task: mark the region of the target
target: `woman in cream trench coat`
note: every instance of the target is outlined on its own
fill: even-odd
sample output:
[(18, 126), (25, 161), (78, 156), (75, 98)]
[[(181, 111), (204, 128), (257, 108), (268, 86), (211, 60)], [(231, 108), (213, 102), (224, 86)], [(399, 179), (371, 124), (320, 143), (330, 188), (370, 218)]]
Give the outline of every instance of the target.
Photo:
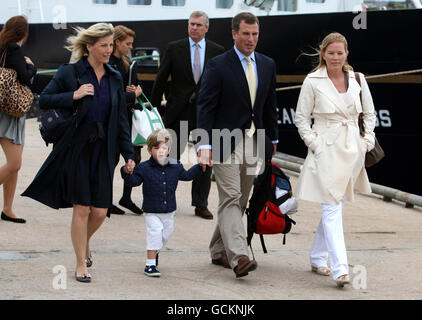
[[(296, 187), (296, 198), (321, 203), (323, 207), (322, 219), (317, 231), (311, 252), (311, 269), (319, 274), (328, 275), (332, 274), (340, 287), (348, 282), (348, 270), (341, 215), (345, 200), (354, 201), (354, 191), (368, 193), (372, 192), (364, 166), (365, 154), (374, 147), (374, 129), (376, 120), (372, 98), (367, 84), (364, 78), (360, 73), (361, 88), (355, 78), (355, 74), (347, 63), (347, 41), (343, 36), (337, 33), (332, 33), (325, 38), (320, 47), (320, 64), (316, 71), (309, 74), (304, 81), (299, 97), (295, 119), (295, 123), (301, 136), (308, 148), (308, 153)], [(358, 124), (358, 114), (363, 112), (365, 136), (360, 135)], [(328, 255), (330, 256), (331, 270), (327, 266)], [(314, 123), (311, 127), (311, 114), (314, 118)], [(359, 96), (362, 89), (362, 104)]]

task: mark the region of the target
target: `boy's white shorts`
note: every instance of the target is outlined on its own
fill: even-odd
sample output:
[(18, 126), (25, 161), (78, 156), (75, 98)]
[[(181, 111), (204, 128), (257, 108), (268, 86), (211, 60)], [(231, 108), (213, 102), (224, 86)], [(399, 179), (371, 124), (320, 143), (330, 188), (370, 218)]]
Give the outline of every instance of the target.
[(144, 213), (146, 223), (147, 231), (147, 250), (160, 250), (167, 242), (174, 229), (174, 219), (175, 211), (170, 213)]

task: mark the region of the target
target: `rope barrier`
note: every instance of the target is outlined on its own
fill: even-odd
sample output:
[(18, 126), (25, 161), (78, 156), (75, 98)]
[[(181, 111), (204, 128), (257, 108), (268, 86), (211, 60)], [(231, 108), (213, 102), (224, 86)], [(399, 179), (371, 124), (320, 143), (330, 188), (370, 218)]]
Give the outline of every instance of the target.
[[(366, 76), (367, 80), (386, 77), (400, 76), (403, 75), (418, 73), (422, 73), (422, 69), (417, 69), (413, 70), (399, 72), (391, 73), (376, 75)], [(276, 89), (277, 92), (290, 90), (299, 89), (303, 86), (301, 85), (294, 85), (296, 86), (292, 86), (277, 88)], [(161, 56), (157, 55), (146, 55), (142, 56), (133, 57), (131, 61), (153, 58), (158, 58)], [(39, 71), (38, 70), (37, 75), (52, 73), (56, 73), (58, 69), (51, 69), (49, 70), (45, 70)]]
[[(421, 73), (422, 71), (422, 69), (417, 69), (413, 70), (399, 72), (391, 73), (376, 75), (368, 76), (364, 77), (369, 80), (371, 79), (387, 77), (398, 76), (409, 74), (417, 73)], [(299, 89), (303, 86), (301, 85), (295, 85), (297, 86), (293, 86), (278, 88), (276, 88), (276, 91), (285, 91), (290, 90)]]

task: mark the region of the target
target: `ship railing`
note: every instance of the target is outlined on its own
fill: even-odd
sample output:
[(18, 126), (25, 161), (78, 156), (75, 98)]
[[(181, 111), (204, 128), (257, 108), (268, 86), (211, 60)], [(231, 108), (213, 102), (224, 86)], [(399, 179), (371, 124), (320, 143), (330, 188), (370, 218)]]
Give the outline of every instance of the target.
[[(383, 196), (383, 200), (387, 202), (392, 202), (393, 199), (405, 203), (405, 208), (412, 208), (416, 206), (422, 207), (422, 196), (417, 195), (405, 192), (392, 188), (373, 183), (370, 183), (372, 189), (372, 193)], [(281, 167), (285, 169), (299, 174), (301, 171), (303, 166), (304, 160), (303, 158), (293, 156), (278, 152), (277, 152), (272, 161)]]
[[(158, 55), (145, 55), (143, 56), (137, 56), (132, 58), (132, 62), (135, 61), (144, 59), (159, 58), (161, 57)], [(49, 69), (45, 70), (37, 71), (36, 75), (49, 74), (53, 74), (57, 72), (59, 70), (57, 69)]]

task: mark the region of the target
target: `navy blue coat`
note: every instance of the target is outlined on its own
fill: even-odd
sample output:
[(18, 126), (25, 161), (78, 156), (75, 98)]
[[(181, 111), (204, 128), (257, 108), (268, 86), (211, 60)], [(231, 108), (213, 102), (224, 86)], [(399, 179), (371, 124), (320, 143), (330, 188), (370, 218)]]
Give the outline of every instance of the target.
[[(58, 192), (61, 190), (60, 180), (56, 177), (60, 174), (51, 170), (47, 170), (52, 163), (59, 154), (66, 151), (75, 132), (87, 113), (93, 100), (91, 96), (85, 96), (77, 107), (77, 114), (75, 124), (68, 128), (61, 139), (55, 145), (52, 151), (38, 172), (35, 178), (22, 195), (30, 197), (46, 205), (56, 209), (61, 208), (71, 207), (71, 204), (64, 202), (62, 195)], [(120, 152), (126, 161), (129, 159), (134, 159), (133, 152), (133, 146), (130, 139), (129, 127), (127, 117), (125, 96), (123, 88), (122, 78), (119, 72), (114, 69), (107, 64), (103, 64), (109, 74), (111, 103), (111, 110), (109, 116), (107, 134), (107, 161), (112, 184), (114, 174), (116, 154)], [(69, 64), (65, 64), (61, 66), (56, 74), (43, 91), (40, 98), (40, 108), (45, 109), (56, 109), (61, 108), (72, 112), (76, 107), (73, 98), (73, 94), (81, 85), (89, 83), (87, 71), (82, 58), (73, 66)]]
[[(220, 141), (212, 141), (212, 129), (227, 129), (231, 132), (235, 129), (245, 130), (250, 128), (253, 119), (256, 129), (265, 129), (266, 139), (266, 149), (271, 153), (273, 149), (271, 141), (278, 141), (278, 130), (276, 104), (276, 70), (274, 60), (262, 54), (255, 52), (255, 56), (258, 76), (258, 85), (254, 107), (252, 108), (248, 84), (242, 65), (233, 47), (232, 49), (208, 61), (203, 75), (198, 98), (197, 111), (197, 127), (206, 131), (210, 141), (200, 142), (200, 144), (212, 144), (214, 150), (218, 145), (223, 151), (223, 143), (227, 143), (221, 137)], [(214, 161), (224, 161), (221, 151), (220, 157), (213, 153)], [(231, 146), (231, 152), (236, 147), (233, 140)]]
[(138, 186), (143, 183), (143, 204), (142, 209), (148, 213), (169, 213), (176, 210), (176, 190), (179, 180), (186, 181), (190, 181), (202, 175), (202, 168), (197, 164), (192, 167), (186, 172), (182, 164), (174, 159), (169, 158), (168, 163), (163, 166), (157, 163), (152, 156), (149, 160), (142, 162), (136, 166), (133, 174), (127, 174), (121, 169), (122, 178), (130, 185), (134, 187)]

